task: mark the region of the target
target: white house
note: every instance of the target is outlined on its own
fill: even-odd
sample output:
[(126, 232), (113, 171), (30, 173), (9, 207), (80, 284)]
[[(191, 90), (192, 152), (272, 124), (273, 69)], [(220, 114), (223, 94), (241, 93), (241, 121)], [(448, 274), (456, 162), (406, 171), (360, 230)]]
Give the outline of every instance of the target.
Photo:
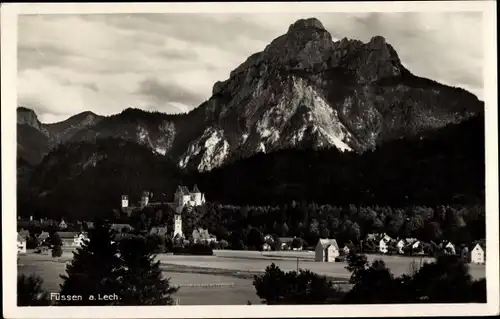
[(412, 245), (412, 249), (418, 249), (421, 245), (420, 241), (417, 240), (415, 241), (410, 245)]
[(340, 256), (340, 252), (339, 247), (335, 239), (319, 239), (318, 243), (315, 250), (315, 261), (320, 262), (334, 262), (336, 257)]
[(385, 235), (381, 240), (380, 238), (379, 245), (379, 251), (382, 253), (388, 253), (389, 248), (389, 244), (391, 240), (391, 238), (387, 235)]
[(455, 255), (456, 253), (455, 246), (450, 242), (448, 242), (445, 247), (445, 251), (449, 252), (450, 254)]
[(344, 246), (343, 250), (343, 254), (346, 255), (348, 255), (350, 251), (349, 247), (347, 246), (348, 245)]
[(402, 239), (401, 239), (397, 242), (396, 247), (399, 255), (400, 254), (404, 254), (404, 250), (403, 250), (406, 245), (407, 245), (406, 240)]
[(17, 236), (17, 252), (22, 254), (26, 253), (26, 238), (22, 236), (18, 233)]
[(475, 245), (471, 252), (471, 263), (478, 264), (484, 264), (485, 262), (485, 250), (483, 246), (479, 243)]
[(73, 245), (77, 247), (81, 247), (84, 241), (84, 240), (88, 239), (87, 235), (84, 233), (80, 233), (75, 235), (73, 241)]
[(66, 229), (68, 227), (65, 221), (64, 220), (61, 220), (60, 224), (59, 222), (59, 228), (62, 229)]
[(267, 242), (262, 245), (262, 250), (265, 251), (270, 251), (271, 249), (271, 247)]

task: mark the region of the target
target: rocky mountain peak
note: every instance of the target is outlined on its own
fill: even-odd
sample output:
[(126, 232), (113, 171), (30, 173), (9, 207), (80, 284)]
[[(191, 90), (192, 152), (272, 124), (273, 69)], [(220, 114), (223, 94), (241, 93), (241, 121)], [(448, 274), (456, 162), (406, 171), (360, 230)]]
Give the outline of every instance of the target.
[(324, 30), (326, 31), (323, 25), (318, 19), (314, 18), (309, 18), (307, 19), (300, 19), (298, 20), (289, 27), (288, 33), (292, 33), (298, 30), (310, 29), (313, 28), (317, 29)]
[(29, 108), (21, 106), (17, 108), (17, 124), (20, 125), (27, 125), (34, 128), (39, 131), (46, 135), (48, 134), (42, 123), (39, 120), (34, 110)]

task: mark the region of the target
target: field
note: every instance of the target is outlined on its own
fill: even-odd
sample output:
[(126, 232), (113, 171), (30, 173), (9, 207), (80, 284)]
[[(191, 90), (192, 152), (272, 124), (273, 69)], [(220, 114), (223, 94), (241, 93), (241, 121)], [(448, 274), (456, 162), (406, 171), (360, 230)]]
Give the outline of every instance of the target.
[[(306, 269), (330, 277), (339, 283), (344, 282), (348, 279), (350, 274), (345, 268), (345, 263), (321, 263), (313, 261), (314, 252), (272, 252), (238, 251), (214, 251), (215, 256), (183, 256), (160, 254), (157, 258), (161, 261), (163, 273), (165, 277), (171, 278), (171, 284), (180, 286), (180, 290), (176, 295), (181, 305), (232, 305), (245, 304), (249, 301), (253, 304), (260, 304), (259, 299), (252, 284), (252, 274), (263, 272), (265, 268), (273, 262), (285, 271), (296, 270), (297, 266), (297, 258), (299, 268)], [(18, 268), (19, 273), (29, 274), (36, 273), (44, 279), (44, 288), (50, 292), (58, 291), (61, 280), (59, 276), (65, 273), (65, 263), (72, 258), (72, 253), (66, 250), (58, 261), (49, 256), (30, 253), (20, 256)], [(409, 272), (412, 260), (418, 265), (431, 258), (388, 256), (367, 255), (369, 260), (382, 259), (395, 275), (399, 275)], [(481, 265), (469, 265), (470, 273), (476, 279), (485, 278), (485, 267)]]

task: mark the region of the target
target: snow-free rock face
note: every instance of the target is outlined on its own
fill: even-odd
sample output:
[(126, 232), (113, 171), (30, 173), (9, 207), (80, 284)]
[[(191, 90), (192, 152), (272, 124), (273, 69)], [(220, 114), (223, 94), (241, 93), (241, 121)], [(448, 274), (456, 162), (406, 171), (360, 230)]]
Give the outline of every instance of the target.
[(335, 42), (319, 20), (313, 18), (298, 20), (290, 26), (287, 32), (274, 40), (261, 52), (253, 54), (231, 72), (229, 78), (214, 84), (211, 98), (187, 114), (171, 115), (128, 108), (119, 114), (103, 118), (90, 114), (77, 114), (77, 120), (56, 125), (41, 126), (33, 114), (24, 112), (19, 120), (49, 137), (50, 143), (70, 141), (94, 141), (100, 138), (120, 138), (146, 145), (156, 153), (168, 156), (181, 167), (201, 171), (208, 171), (232, 161), (262, 152), (271, 152), (285, 148), (335, 148), (344, 152), (363, 152), (387, 141), (456, 123), (482, 112), (484, 105), (472, 94), (462, 89), (445, 86), (433, 81), (415, 76), (404, 67), (394, 48), (382, 36), (375, 36), (366, 43), (345, 38)]
[(200, 169), (219, 166), (221, 162), (252, 155), (259, 152), (269, 152), (284, 148), (309, 147), (335, 147), (342, 151), (353, 151), (362, 152), (384, 141), (458, 122), (482, 110), (482, 103), (473, 95), (462, 90), (444, 86), (432, 81), (414, 76), (402, 64), (394, 48), (382, 36), (375, 36), (368, 43), (344, 38), (335, 42), (319, 20), (313, 18), (299, 20), (290, 26), (287, 33), (275, 39), (261, 52), (252, 55), (230, 73), (229, 79), (215, 83), (211, 99), (201, 106), (205, 111), (205, 121), (207, 129), (216, 127), (223, 135), (218, 138), (228, 142), (229, 154), (215, 159), (207, 155), (202, 166), (200, 161), (204, 154), (212, 150), (204, 146), (205, 133), (200, 134), (181, 157), (182, 166)]

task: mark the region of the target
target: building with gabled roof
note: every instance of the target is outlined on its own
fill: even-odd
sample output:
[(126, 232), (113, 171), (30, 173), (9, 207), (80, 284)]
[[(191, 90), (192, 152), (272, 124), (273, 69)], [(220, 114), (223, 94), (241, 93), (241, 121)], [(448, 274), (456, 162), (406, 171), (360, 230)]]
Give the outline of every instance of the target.
[(470, 256), (471, 263), (478, 264), (485, 264), (486, 260), (486, 248), (482, 243), (478, 243), (471, 249)]
[(340, 256), (340, 250), (336, 240), (334, 239), (319, 239), (319, 240), (316, 246), (315, 253), (315, 262), (334, 262), (336, 257)]
[(17, 233), (17, 250), (18, 254), (22, 254), (26, 253), (26, 238), (21, 235), (22, 234)]

